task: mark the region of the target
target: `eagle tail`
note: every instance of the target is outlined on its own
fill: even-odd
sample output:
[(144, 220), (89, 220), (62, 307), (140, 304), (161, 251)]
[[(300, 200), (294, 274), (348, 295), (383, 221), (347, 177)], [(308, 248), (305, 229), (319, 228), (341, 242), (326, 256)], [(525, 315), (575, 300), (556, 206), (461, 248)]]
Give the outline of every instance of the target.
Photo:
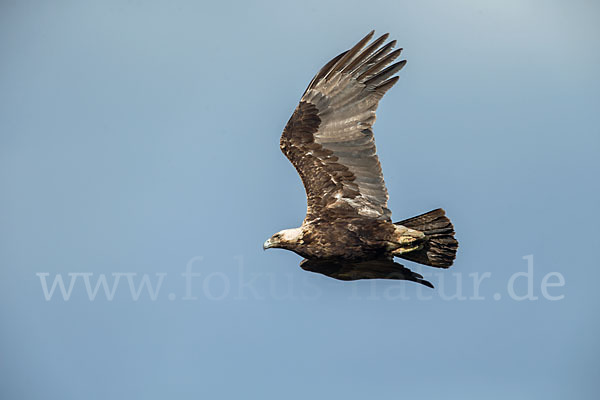
[(422, 264), (440, 268), (448, 268), (453, 264), (458, 246), (458, 242), (454, 237), (455, 232), (452, 223), (445, 215), (445, 211), (440, 208), (412, 218), (394, 223), (400, 225), (423, 232), (426, 236), (425, 241), (421, 249), (415, 251), (404, 253), (399, 257)]

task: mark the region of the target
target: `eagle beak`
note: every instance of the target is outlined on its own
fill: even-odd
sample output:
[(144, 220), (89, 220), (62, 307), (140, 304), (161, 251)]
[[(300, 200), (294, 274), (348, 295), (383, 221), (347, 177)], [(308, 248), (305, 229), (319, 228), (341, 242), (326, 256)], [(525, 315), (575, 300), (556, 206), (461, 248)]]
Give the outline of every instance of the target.
[(273, 243), (272, 243), (271, 239), (267, 239), (264, 243), (263, 246), (263, 250), (265, 250), (273, 247)]

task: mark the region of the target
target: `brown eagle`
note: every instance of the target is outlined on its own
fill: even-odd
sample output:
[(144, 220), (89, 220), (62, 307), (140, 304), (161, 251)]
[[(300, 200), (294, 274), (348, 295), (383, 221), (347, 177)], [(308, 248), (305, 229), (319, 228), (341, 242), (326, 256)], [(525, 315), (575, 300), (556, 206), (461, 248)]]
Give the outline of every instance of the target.
[(341, 280), (376, 279), (376, 278), (409, 280), (433, 287), (422, 276), (395, 262), (393, 257), (399, 257), (432, 267), (447, 268), (452, 265), (458, 246), (453, 226), (441, 208), (393, 224), (387, 204), (388, 196), (376, 150), (372, 129), (379, 100), (399, 79), (394, 75), (404, 67), (406, 60), (393, 63), (403, 49), (393, 50), (396, 40), (385, 43), (389, 35), (385, 34), (367, 45), (375, 34), (373, 30), (354, 46), (328, 62), (311, 81), (284, 130), (280, 140), (280, 148), (296, 169), (305, 187), (307, 198), (307, 213), (301, 227), (279, 231), (264, 243), (263, 248), (283, 248), (294, 252), (305, 258), (300, 265), (304, 270), (316, 272)]

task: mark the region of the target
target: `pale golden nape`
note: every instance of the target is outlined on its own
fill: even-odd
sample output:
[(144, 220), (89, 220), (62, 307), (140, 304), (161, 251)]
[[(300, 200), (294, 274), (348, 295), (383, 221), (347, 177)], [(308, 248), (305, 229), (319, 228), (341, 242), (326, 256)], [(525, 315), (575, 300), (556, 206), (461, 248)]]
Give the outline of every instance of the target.
[(287, 244), (297, 243), (301, 239), (302, 235), (302, 227), (286, 229), (275, 234), (268, 239), (263, 245), (263, 249), (283, 247)]

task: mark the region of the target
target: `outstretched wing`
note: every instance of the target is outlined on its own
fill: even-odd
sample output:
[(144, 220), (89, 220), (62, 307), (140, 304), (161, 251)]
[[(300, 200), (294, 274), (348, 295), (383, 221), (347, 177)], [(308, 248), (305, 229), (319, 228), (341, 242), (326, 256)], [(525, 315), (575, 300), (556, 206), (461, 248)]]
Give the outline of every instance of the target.
[(305, 222), (324, 217), (335, 218), (357, 216), (391, 221), (391, 213), (387, 206), (388, 195), (376, 150), (372, 129), (379, 100), (397, 82), (398, 76), (392, 76), (405, 65), (405, 60), (391, 64), (400, 54), (401, 49), (392, 51), (395, 41), (384, 44), (389, 34), (383, 35), (364, 48), (374, 35), (373, 30), (351, 49), (339, 55), (324, 66), (310, 83), (299, 104), (286, 126), (280, 139), (280, 147), (299, 173), (307, 192), (307, 214)]
[(369, 260), (360, 262), (350, 262), (329, 260), (309, 259), (305, 259), (300, 264), (301, 268), (307, 271), (318, 273), (331, 277), (335, 279), (349, 281), (365, 279), (382, 279), (405, 280), (412, 281), (433, 288), (433, 285), (428, 281), (423, 279), (423, 276), (415, 272), (392, 260), (382, 259)]

